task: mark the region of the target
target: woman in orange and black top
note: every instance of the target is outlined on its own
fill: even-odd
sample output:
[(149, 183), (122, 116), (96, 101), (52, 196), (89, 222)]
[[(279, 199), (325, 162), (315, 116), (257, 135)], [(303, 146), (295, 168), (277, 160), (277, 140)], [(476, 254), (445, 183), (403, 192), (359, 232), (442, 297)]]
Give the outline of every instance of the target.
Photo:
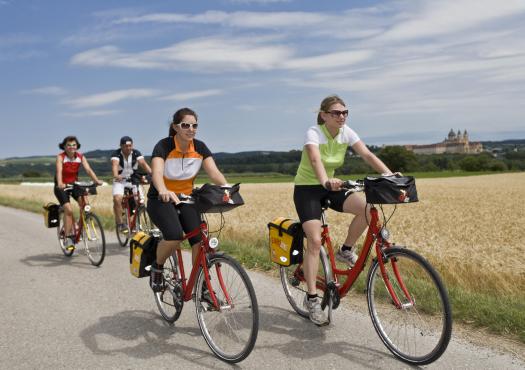
[(67, 184), (71, 184), (78, 180), (78, 174), (81, 164), (90, 178), (100, 186), (102, 183), (91, 168), (87, 160), (78, 150), (80, 146), (78, 139), (74, 136), (66, 136), (58, 147), (64, 151), (57, 155), (56, 162), (56, 169), (54, 193), (64, 211), (64, 229), (67, 236), (68, 234), (67, 249), (74, 249), (74, 238), (72, 229), (73, 219), (73, 213), (69, 193), (64, 190)]
[[(161, 230), (164, 239), (158, 244), (156, 261), (152, 265), (150, 281), (151, 288), (155, 291), (161, 290), (163, 282), (162, 270), (165, 260), (179, 248), (184, 232), (189, 232), (200, 225), (200, 216), (198, 212), (192, 205), (183, 204), (178, 207), (180, 214), (174, 206), (181, 202), (178, 196), (182, 193), (188, 195), (192, 192), (194, 180), (202, 166), (210, 178), (212, 182), (218, 185), (226, 185), (226, 179), (217, 167), (210, 151), (203, 142), (194, 138), (196, 133), (198, 116), (194, 111), (188, 108), (182, 108), (176, 112), (170, 125), (169, 136), (159, 141), (154, 148), (152, 155), (152, 184), (149, 188), (147, 210), (152, 222)], [(193, 261), (197, 254), (201, 239), (199, 235), (188, 240), (192, 246)]]

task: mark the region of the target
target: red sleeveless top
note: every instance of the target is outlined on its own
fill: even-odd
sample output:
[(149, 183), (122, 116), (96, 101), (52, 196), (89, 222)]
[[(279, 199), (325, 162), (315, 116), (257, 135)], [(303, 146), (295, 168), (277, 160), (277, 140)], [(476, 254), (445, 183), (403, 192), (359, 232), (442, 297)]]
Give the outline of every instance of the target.
[(63, 167), (62, 165), (62, 182), (65, 184), (69, 184), (73, 183), (78, 180), (78, 174), (82, 161), (83, 156), (80, 152), (76, 152), (75, 157), (72, 159), (67, 156), (65, 152), (63, 152), (58, 155), (62, 158)]

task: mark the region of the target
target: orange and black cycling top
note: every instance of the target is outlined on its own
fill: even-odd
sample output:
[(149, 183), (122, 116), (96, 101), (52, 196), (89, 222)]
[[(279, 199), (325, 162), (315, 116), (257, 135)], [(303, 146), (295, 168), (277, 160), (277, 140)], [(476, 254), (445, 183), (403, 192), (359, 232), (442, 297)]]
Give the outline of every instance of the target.
[[(155, 146), (151, 158), (160, 157), (164, 159), (164, 182), (168, 190), (175, 192), (177, 194), (183, 193), (187, 195), (191, 194), (193, 188), (194, 180), (198, 173), (204, 160), (213, 155), (205, 144), (201, 140), (194, 139), (190, 142), (186, 151), (182, 153), (174, 136), (161, 139)], [(151, 184), (148, 194), (148, 198), (158, 198), (158, 190)]]
[[(78, 174), (82, 161), (83, 156), (80, 152), (76, 152), (74, 158), (69, 158), (65, 152), (59, 154), (62, 160), (62, 182), (65, 184), (69, 184), (73, 183), (78, 180)], [(57, 184), (57, 179), (55, 175), (55, 184)]]

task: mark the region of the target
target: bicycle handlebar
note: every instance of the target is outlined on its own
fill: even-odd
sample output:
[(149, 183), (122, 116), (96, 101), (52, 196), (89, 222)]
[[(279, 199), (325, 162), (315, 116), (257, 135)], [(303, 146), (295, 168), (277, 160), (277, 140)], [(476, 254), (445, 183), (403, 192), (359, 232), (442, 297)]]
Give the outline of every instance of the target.
[(360, 192), (364, 191), (364, 180), (355, 180), (357, 181), (349, 180), (345, 180), (341, 186), (342, 190), (347, 190), (355, 192)]
[(129, 176), (122, 178), (122, 181), (129, 182), (135, 185), (142, 184), (147, 184), (151, 183), (153, 177), (149, 174), (141, 174), (135, 173), (130, 176)]

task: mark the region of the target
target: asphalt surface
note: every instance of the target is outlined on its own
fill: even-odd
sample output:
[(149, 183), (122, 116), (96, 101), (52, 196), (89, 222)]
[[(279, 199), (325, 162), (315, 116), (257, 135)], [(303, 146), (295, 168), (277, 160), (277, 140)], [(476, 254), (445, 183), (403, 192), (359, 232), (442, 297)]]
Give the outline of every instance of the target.
[[(207, 347), (197, 324), (193, 301), (186, 302), (180, 319), (173, 325), (166, 324), (159, 315), (146, 279), (136, 279), (129, 273), (128, 250), (118, 246), (114, 232), (107, 232), (107, 256), (100, 268), (92, 267), (85, 255), (76, 252), (71, 258), (64, 257), (56, 242), (56, 230), (44, 228), (42, 216), (0, 206), (0, 369), (90, 369), (97, 368), (112, 369), (175, 368), (186, 369), (209, 368), (228, 368), (233, 367), (218, 360)], [(324, 328), (319, 328), (296, 315), (288, 304), (278, 280), (261, 273), (250, 272), (259, 303), (260, 323), (259, 335), (254, 349), (250, 356), (235, 367), (253, 369), (402, 369), (410, 367), (395, 359), (377, 337), (366, 311), (342, 304), (334, 314), (334, 324)], [(525, 363), (511, 354), (471, 344), (454, 336), (444, 355), (436, 362), (425, 367), (432, 369), (452, 368), (457, 369), (525, 369)]]

